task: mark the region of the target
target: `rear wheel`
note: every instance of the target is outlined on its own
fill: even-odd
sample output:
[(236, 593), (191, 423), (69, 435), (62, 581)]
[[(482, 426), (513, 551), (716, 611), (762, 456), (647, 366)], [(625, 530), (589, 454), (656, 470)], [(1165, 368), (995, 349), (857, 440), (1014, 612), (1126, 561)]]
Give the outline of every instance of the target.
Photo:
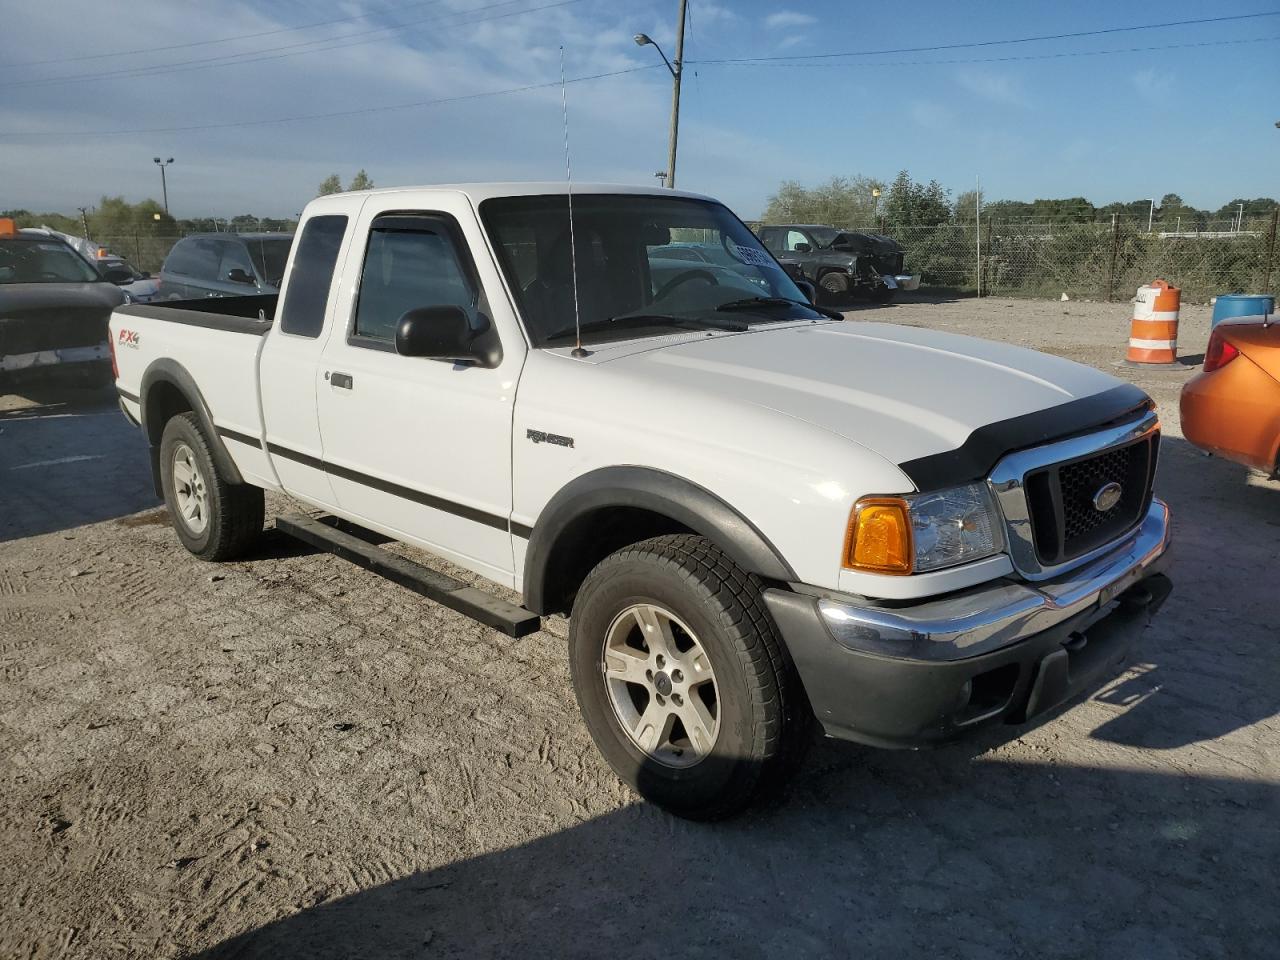
[(570, 631), (573, 682), (580, 708), (595, 742), (616, 773), (646, 799), (678, 815), (698, 820), (730, 816), (785, 779), (807, 738), (808, 709), (761, 596), (758, 579), (743, 572), (705, 538), (673, 534), (637, 543), (608, 557), (589, 574), (574, 603)]
[(250, 485), (233, 483), (219, 472), (195, 414), (190, 412), (171, 417), (164, 430), (160, 449), (161, 478), (165, 501), (179, 539), (190, 552), (201, 559), (219, 561), (232, 559), (245, 553), (262, 531), (265, 507), (262, 489)]

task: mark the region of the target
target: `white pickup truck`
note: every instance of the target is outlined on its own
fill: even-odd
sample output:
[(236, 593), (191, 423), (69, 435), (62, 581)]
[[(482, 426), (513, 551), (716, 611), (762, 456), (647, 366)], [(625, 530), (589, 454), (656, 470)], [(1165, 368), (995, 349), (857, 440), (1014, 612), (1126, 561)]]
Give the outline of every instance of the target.
[[(317, 198), (304, 211), (279, 295), (118, 307), (110, 323), (121, 408), (149, 440), (154, 477), (183, 545), (201, 559), (240, 556), (264, 527), (264, 490), (281, 491), (317, 509), (276, 525), (515, 636), (537, 629), (544, 615), (569, 613), (571, 674), (581, 711), (602, 754), (642, 795), (684, 817), (709, 818), (735, 813), (791, 768), (815, 717), (826, 734), (882, 746), (920, 746), (992, 721), (1023, 721), (1102, 681), (1170, 588), (1161, 569), (1169, 540), (1168, 508), (1152, 495), (1160, 425), (1147, 395), (1096, 370), (1035, 352), (940, 332), (845, 320), (810, 304), (812, 289), (794, 282), (738, 218), (715, 200), (669, 189), (553, 184), (489, 184), (379, 190)], [(522, 594), (521, 607), (378, 547), (390, 538), (422, 549)], [(668, 256), (671, 245), (696, 243), (724, 252), (715, 270)]]

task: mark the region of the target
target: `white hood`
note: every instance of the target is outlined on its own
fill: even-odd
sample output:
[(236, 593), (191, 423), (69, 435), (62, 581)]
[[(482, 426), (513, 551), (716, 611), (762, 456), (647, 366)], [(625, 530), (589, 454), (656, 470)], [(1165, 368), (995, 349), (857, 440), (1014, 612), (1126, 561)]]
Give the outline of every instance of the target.
[(623, 349), (604, 347), (595, 354), (595, 361), (623, 365), (659, 389), (664, 382), (707, 390), (724, 399), (781, 412), (853, 441), (897, 464), (957, 449), (977, 428), (1109, 390), (1122, 382), (1093, 368), (1031, 350), (949, 333), (884, 324), (847, 322), (757, 328), (746, 334), (683, 339), (659, 347), (631, 340)]

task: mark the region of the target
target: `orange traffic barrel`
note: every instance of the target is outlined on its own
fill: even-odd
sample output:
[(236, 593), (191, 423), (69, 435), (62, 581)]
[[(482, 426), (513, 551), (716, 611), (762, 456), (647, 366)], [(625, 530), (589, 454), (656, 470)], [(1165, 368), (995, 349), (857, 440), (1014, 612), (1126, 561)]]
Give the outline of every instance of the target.
[(1176, 364), (1177, 333), (1180, 302), (1180, 289), (1160, 278), (1150, 284), (1140, 287), (1134, 300), (1134, 308), (1126, 361), (1129, 365)]

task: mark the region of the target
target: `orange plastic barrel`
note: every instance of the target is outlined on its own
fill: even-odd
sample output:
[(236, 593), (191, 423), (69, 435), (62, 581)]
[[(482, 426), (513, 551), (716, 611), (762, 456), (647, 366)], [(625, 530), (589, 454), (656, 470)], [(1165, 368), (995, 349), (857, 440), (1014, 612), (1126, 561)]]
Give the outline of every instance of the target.
[(1175, 364), (1180, 303), (1180, 289), (1160, 278), (1150, 284), (1140, 287), (1135, 298), (1126, 363), (1135, 365), (1150, 364)]

